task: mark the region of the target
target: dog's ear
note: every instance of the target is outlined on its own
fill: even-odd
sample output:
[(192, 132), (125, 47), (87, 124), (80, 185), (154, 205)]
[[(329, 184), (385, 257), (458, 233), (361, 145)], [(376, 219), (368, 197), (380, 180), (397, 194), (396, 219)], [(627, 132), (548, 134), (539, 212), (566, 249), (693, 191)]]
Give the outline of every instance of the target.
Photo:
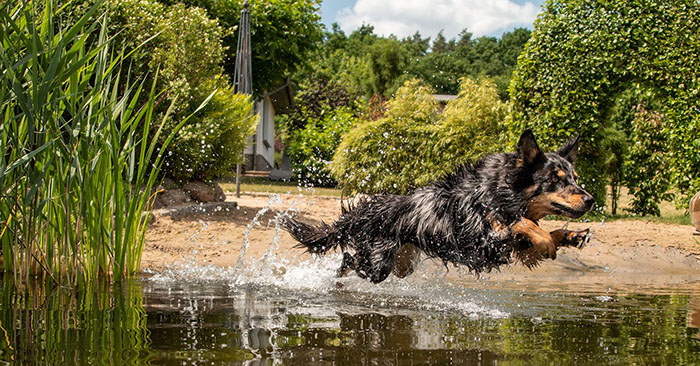
[(522, 161), (527, 165), (531, 165), (544, 157), (544, 156), (537, 143), (534, 135), (531, 130), (528, 129), (523, 132), (520, 137), (518, 145), (518, 158)]
[(574, 164), (577, 157), (577, 153), (578, 149), (580, 135), (576, 135), (576, 136), (568, 141), (559, 149), (558, 154), (567, 160), (571, 163)]

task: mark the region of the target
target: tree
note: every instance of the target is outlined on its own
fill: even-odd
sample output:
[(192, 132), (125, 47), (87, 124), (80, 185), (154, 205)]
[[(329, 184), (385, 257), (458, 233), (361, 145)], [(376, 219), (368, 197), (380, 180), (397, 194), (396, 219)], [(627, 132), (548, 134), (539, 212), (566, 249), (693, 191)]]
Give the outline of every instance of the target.
[[(166, 136), (185, 118), (191, 114), (211, 95), (210, 103), (196, 115), (192, 117), (175, 137), (166, 155), (163, 171), (169, 176), (181, 180), (213, 178), (228, 174), (241, 158), (239, 154), (230, 152), (242, 150), (244, 140), (252, 131), (252, 101), (239, 95), (233, 96), (229, 83), (222, 75), (224, 71), (221, 65), (225, 54), (222, 39), (227, 33), (215, 20), (211, 20), (203, 9), (178, 4), (167, 6), (154, 1), (140, 0), (119, 0), (113, 2), (109, 8), (114, 25), (119, 29), (117, 42), (128, 51), (134, 50), (133, 56), (134, 62), (133, 71), (136, 77), (144, 81), (148, 89), (162, 90), (156, 105), (156, 112), (161, 116), (170, 113), (161, 136)], [(157, 85), (151, 85), (157, 79)]]
[(374, 27), (368, 24), (364, 24), (352, 32), (348, 37), (345, 49), (351, 56), (366, 56), (368, 48), (381, 38), (374, 34)]
[(410, 54), (403, 44), (394, 37), (382, 38), (373, 43), (368, 49), (368, 57), (370, 73), (370, 85), (372, 94), (383, 94), (387, 96), (391, 94), (409, 77), (406, 73), (410, 60)]
[[(255, 93), (259, 94), (280, 84), (286, 76), (292, 74), (308, 62), (310, 53), (317, 47), (323, 36), (319, 14), (320, 0), (249, 0), (252, 56), (253, 82)], [(243, 0), (184, 0), (185, 4), (206, 9), (210, 17), (215, 17), (228, 32), (222, 42), (227, 52), (223, 63), (225, 72), (232, 79), (235, 65), (235, 54), (237, 47), (237, 30)], [(164, 0), (166, 4), (174, 0)]]
[[(582, 180), (601, 206), (604, 201), (607, 179), (604, 175), (607, 152), (603, 150), (610, 121), (606, 119), (618, 95), (637, 83), (650, 90), (662, 101), (660, 131), (670, 157), (665, 168), (654, 173), (667, 176), (684, 201), (700, 188), (700, 176), (692, 173), (700, 171), (700, 113), (697, 108), (697, 101), (700, 96), (700, 3), (690, 0), (621, 2), (608, 0), (584, 1), (549, 0), (537, 20), (533, 34), (518, 62), (511, 86), (511, 94), (514, 104), (514, 117), (511, 129), (513, 136), (526, 127), (534, 129), (545, 147), (552, 147), (578, 132), (583, 136), (578, 169)], [(647, 189), (664, 190), (661, 184)], [(657, 183), (665, 180), (653, 178)]]
[(444, 35), (442, 29), (437, 35), (435, 39), (432, 44), (431, 51), (434, 53), (445, 53), (453, 51), (455, 43), (453, 39), (448, 42)]
[(402, 39), (402, 43), (409, 49), (411, 55), (415, 57), (422, 57), (426, 55), (428, 50), (430, 46), (430, 37), (427, 38), (423, 38), (418, 30), (411, 37), (407, 37)]
[(511, 73), (517, 64), (517, 58), (522, 52), (531, 35), (531, 31), (525, 28), (517, 28), (512, 31), (503, 33), (498, 43), (499, 52), (501, 61), (505, 67), (511, 68)]

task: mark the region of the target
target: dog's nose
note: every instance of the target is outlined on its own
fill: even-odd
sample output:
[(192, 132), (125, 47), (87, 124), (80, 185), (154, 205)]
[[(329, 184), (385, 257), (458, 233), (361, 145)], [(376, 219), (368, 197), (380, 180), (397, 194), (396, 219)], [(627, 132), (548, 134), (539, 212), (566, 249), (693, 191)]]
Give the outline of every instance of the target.
[(587, 195), (584, 196), (583, 201), (584, 205), (588, 208), (592, 207), (593, 203), (595, 202), (595, 200), (592, 196), (587, 194)]

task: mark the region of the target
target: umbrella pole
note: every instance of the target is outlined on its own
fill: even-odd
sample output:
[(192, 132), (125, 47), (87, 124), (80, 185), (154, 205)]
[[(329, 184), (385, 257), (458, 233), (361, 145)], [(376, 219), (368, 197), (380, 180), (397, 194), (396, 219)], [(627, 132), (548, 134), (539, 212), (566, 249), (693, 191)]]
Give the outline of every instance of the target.
[(240, 198), (240, 181), (241, 169), (241, 165), (239, 162), (236, 166), (236, 187), (235, 194), (237, 198)]

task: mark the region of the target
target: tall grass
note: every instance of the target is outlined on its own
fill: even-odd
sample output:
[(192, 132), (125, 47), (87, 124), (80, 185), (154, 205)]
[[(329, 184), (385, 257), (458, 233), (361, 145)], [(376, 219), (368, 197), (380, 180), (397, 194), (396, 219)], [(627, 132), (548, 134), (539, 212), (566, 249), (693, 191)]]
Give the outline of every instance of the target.
[(127, 64), (125, 54), (112, 50), (106, 30), (107, 16), (99, 14), (99, 2), (71, 24), (63, 26), (56, 19), (63, 9), (53, 9), (51, 0), (35, 7), (29, 2), (4, 3), (0, 12), (0, 117), (0, 239), (4, 269), (13, 272), (15, 283), (27, 283), (31, 277), (45, 277), (63, 285), (76, 286), (87, 280), (102, 278), (119, 280), (138, 271), (149, 217), (143, 214), (149, 207), (161, 164), (162, 150), (172, 138), (172, 133), (163, 146), (157, 144), (166, 115), (156, 124), (154, 113), (155, 90), (143, 90), (142, 85), (125, 79), (122, 67)]

